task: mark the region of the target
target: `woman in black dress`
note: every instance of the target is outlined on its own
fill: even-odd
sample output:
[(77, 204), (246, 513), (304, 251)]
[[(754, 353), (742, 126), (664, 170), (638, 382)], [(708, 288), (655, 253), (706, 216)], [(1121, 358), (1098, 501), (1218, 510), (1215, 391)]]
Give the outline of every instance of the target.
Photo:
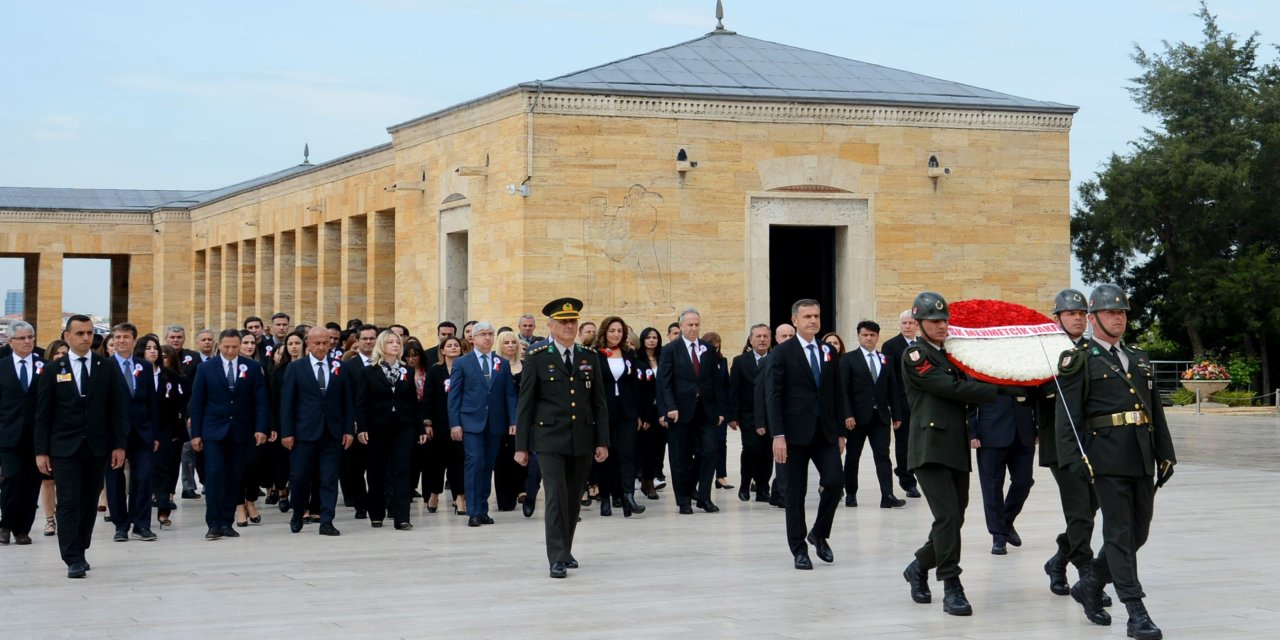
[(637, 460), (637, 435), (640, 430), (638, 385), (641, 372), (648, 367), (637, 362), (636, 354), (626, 346), (627, 326), (619, 316), (609, 316), (601, 323), (594, 345), (603, 358), (601, 370), (608, 411), (610, 438), (610, 454), (602, 465), (601, 482), (601, 516), (611, 516), (613, 499), (620, 498), (624, 516), (629, 517), (634, 513), (644, 513), (645, 507), (635, 502), (634, 494)]
[[(467, 515), (464, 485), (464, 455), (462, 443), (451, 439), (449, 435), (447, 398), (449, 377), (455, 360), (462, 355), (463, 342), (454, 335), (441, 342), (439, 352), (440, 361), (427, 371), (425, 395), (428, 439), (428, 462), (424, 475), (424, 485), (427, 494), (436, 501), (443, 491), (446, 478), (454, 500), (454, 512), (458, 515)], [(435, 433), (441, 433), (440, 437), (435, 437)]]
[(368, 448), (368, 486), (367, 501), (368, 517), (373, 528), (381, 528), (386, 515), (390, 515), (397, 530), (413, 529), (410, 520), (410, 499), (412, 488), (410, 476), (411, 457), (415, 443), (426, 443), (426, 438), (413, 378), (400, 360), (402, 340), (397, 334), (387, 330), (379, 334), (369, 364), (358, 371), (360, 383), (356, 385), (355, 407), (359, 429), (357, 439)]
[[(251, 523), (260, 525), (262, 518), (256, 507), (256, 500), (264, 495), (260, 490), (267, 470), (266, 456), (262, 446), (254, 446), (251, 450), (246, 463), (241, 495), (237, 503), (235, 520), (238, 527), (246, 527)], [(241, 330), (240, 356), (256, 361), (258, 361), (257, 336), (246, 330)], [(272, 430), (269, 436), (269, 443), (274, 444), (278, 439), (278, 431)]]
[(189, 438), (186, 423), (186, 416), (189, 387), (185, 379), (177, 370), (180, 356), (176, 350), (167, 345), (161, 345), (157, 337), (144, 336), (138, 343), (135, 349), (136, 355), (152, 363), (154, 385), (157, 401), (156, 439), (160, 444), (153, 458), (153, 490), (157, 513), (157, 520), (162, 530), (172, 526), (171, 512), (177, 506), (172, 502), (178, 479), (182, 446)]
[[(425, 429), (426, 416), (425, 403), (427, 371), (425, 353), (420, 343), (413, 338), (409, 338), (405, 342), (403, 353), (405, 364), (413, 381), (421, 420), (420, 424)], [(429, 513), (435, 513), (438, 508), (438, 496), (433, 497), (425, 490), (418, 494), (419, 488), (425, 480), (424, 476), (427, 460), (428, 444), (415, 444), (411, 458), (410, 477), (410, 484), (413, 489), (411, 500), (417, 495), (426, 496), (426, 508)]]
[(647, 327), (641, 332), (639, 341), (640, 347), (636, 359), (638, 369), (637, 382), (637, 417), (641, 424), (637, 440), (637, 451), (639, 459), (641, 490), (646, 498), (652, 500), (660, 499), (656, 489), (661, 488), (656, 482), (661, 477), (667, 441), (667, 431), (665, 426), (659, 423), (656, 402), (656, 375), (662, 340), (661, 334), (656, 328)]
[[(714, 442), (715, 446), (714, 461), (716, 465), (716, 478), (713, 485), (719, 489), (732, 489), (735, 485), (728, 484), (727, 471), (727, 423), (722, 422), (715, 427)], [(718, 395), (722, 398), (728, 398), (728, 361), (722, 354), (722, 340), (719, 334), (714, 332), (708, 332), (702, 335), (702, 341), (710, 345), (717, 367), (717, 382), (719, 386)]]
[[(513, 511), (519, 503), (523, 503), (528, 470), (514, 461), (515, 435), (509, 432), (502, 439), (494, 471), (494, 490), (498, 511)], [(509, 370), (512, 376), (517, 393), (520, 387), (524, 352), (527, 347), (519, 338), (516, 333), (508, 329), (498, 333), (495, 339), (495, 349), (499, 355), (509, 363)]]
[[(276, 432), (281, 432), (280, 423), (280, 393), (287, 368), (290, 363), (303, 355), (305, 336), (296, 330), (285, 337), (284, 348), (275, 349), (272, 355), (272, 365), (268, 386), (269, 401), (272, 409), (272, 423)], [(282, 513), (287, 513), (292, 507), (288, 483), (290, 470), (289, 459), (290, 452), (278, 441), (263, 444), (270, 468), (269, 475), (274, 495), (274, 500), (269, 493), (267, 504), (275, 503)], [(306, 496), (302, 508), (306, 509)]]

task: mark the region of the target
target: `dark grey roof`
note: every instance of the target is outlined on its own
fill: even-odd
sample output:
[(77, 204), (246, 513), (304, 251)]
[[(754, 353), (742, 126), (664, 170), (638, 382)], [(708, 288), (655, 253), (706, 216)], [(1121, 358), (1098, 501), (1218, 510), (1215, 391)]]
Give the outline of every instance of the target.
[(611, 94), (632, 94), (778, 101), (855, 103), (1075, 113), (1076, 106), (1033, 100), (872, 64), (752, 38), (725, 31), (711, 33), (697, 39), (548, 80), (521, 84), (523, 88)]
[(193, 196), (200, 191), (48, 188), (20, 187), (0, 187), (0, 209), (24, 209), (115, 211), (148, 211), (167, 202)]

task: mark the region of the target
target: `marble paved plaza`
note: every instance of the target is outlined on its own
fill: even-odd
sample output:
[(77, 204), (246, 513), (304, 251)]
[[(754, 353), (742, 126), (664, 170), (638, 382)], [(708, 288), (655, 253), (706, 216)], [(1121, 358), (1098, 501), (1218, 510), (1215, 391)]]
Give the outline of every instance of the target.
[[(415, 529), (406, 533), (354, 520), (350, 509), (339, 509), (340, 538), (319, 537), (313, 525), (290, 535), (284, 514), (264, 508), (264, 523), (242, 530), (242, 538), (205, 542), (201, 501), (180, 501), (174, 528), (162, 531), (158, 542), (112, 543), (110, 525), (99, 524), (88, 556), (93, 568), (86, 580), (68, 580), (53, 538), (37, 537), (32, 547), (0, 547), (0, 619), (4, 638), (72, 637), (261, 638), (970, 638), (987, 640), (1053, 638), (1125, 638), (1123, 607), (1117, 603), (1113, 627), (1093, 627), (1070, 598), (1050, 595), (1042, 568), (1062, 523), (1052, 479), (1042, 472), (1017, 526), (1026, 544), (1003, 557), (991, 556), (975, 477), (965, 529), (964, 582), (976, 613), (970, 618), (947, 617), (941, 610), (941, 583), (934, 583), (934, 604), (914, 604), (900, 573), (928, 531), (929, 513), (923, 500), (913, 500), (903, 509), (878, 509), (869, 452), (862, 467), (862, 506), (838, 510), (832, 542), (837, 562), (805, 573), (792, 569), (780, 509), (736, 500), (736, 491), (717, 491), (721, 513), (678, 516), (668, 489), (643, 515), (627, 519), (585, 512), (574, 553), (583, 565), (565, 580), (549, 580), (542, 542), (541, 511), (529, 521), (516, 513), (494, 513), (497, 524), (470, 530), (462, 517), (414, 506)], [(1158, 493), (1152, 539), (1139, 556), (1149, 610), (1168, 638), (1254, 639), (1280, 637), (1280, 422), (1273, 416), (1197, 416), (1181, 412), (1170, 416), (1181, 462), (1172, 483)], [(730, 434), (731, 461), (738, 450)]]

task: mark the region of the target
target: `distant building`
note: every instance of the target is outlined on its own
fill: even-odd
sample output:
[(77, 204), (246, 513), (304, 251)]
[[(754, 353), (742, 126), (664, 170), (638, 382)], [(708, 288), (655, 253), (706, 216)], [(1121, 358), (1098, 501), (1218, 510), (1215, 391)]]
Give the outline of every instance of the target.
[(18, 314), (19, 316), (23, 313), (24, 307), (24, 290), (7, 290), (5, 298), (4, 311), (4, 315)]

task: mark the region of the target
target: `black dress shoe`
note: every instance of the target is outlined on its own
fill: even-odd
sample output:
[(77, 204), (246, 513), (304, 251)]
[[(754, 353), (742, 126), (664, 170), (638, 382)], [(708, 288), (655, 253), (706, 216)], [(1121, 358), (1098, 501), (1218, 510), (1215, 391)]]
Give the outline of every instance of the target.
[(118, 542), (127, 542), (129, 538), (128, 531), (126, 530), (117, 530), (113, 537), (113, 541)]
[(184, 490), (181, 493), (181, 498), (189, 500), (195, 499), (199, 499), (200, 495), (194, 491)]
[(959, 616), (967, 616), (972, 615), (972, 608), (966, 597), (962, 586), (958, 578), (950, 578), (945, 581), (944, 592), (944, 612), (950, 615)]
[(1052, 593), (1062, 596), (1066, 596), (1070, 594), (1070, 587), (1067, 581), (1066, 570), (1066, 560), (1060, 555), (1056, 553), (1044, 564), (1044, 572), (1049, 576), (1050, 582), (1049, 587)]
[(88, 568), (86, 563), (78, 562), (69, 566), (67, 577), (73, 579), (85, 579)]
[(324, 536), (340, 536), (340, 531), (330, 523), (331, 524), (326, 524), (322, 523), (319, 528), (318, 534)]
[(209, 528), (205, 536), (206, 540), (215, 540), (219, 539), (223, 537), (223, 535), (220, 527), (213, 527)]
[(1006, 555), (1007, 551), (1006, 542), (1002, 540), (997, 540), (993, 542), (991, 550), (991, 555)]
[(1107, 626), (1111, 624), (1111, 615), (1102, 607), (1101, 598), (1103, 585), (1089, 576), (1085, 576), (1071, 587), (1070, 594), (1083, 608), (1087, 619), (1100, 626)]
[(794, 567), (798, 570), (813, 570), (813, 565), (809, 557), (807, 552), (802, 552), (794, 555)]
[(274, 493), (270, 493), (265, 499), (265, 505), (275, 505), (279, 503), (280, 498), (278, 494)]
[(277, 505), (281, 513), (286, 513), (290, 510), (291, 506), (289, 499), (286, 497), (282, 497)]
[[(140, 529), (142, 530), (135, 529), (133, 532), (133, 537), (143, 541), (154, 541), (159, 537), (149, 529)], [(20, 540), (18, 544), (21, 544)]]
[(408, 522), (403, 522), (397, 523), (393, 527), (397, 530), (409, 530), (413, 529), (413, 525)]
[(572, 558), (564, 563), (565, 567), (569, 569), (575, 569), (579, 568), (579, 564), (577, 560)]
[(906, 506), (906, 501), (890, 494), (889, 496), (882, 497), (880, 504), (880, 508), (894, 508)]
[(525, 518), (530, 518), (535, 513), (536, 499), (530, 496), (526, 496), (526, 497), (522, 504), (522, 512)]
[(260, 513), (259, 515), (249, 517), (249, 522), (253, 524), (260, 524), (262, 520)]
[(644, 513), (647, 509), (644, 505), (637, 503), (632, 492), (623, 495), (624, 515), (629, 516), (631, 513), (640, 514)]
[(826, 539), (816, 537), (814, 533), (810, 532), (806, 538), (806, 542), (814, 546), (816, 554), (821, 560), (827, 563), (832, 563), (834, 560), (833, 552)]
[(223, 537), (233, 538), (240, 537), (240, 534), (233, 528), (229, 526), (225, 526), (221, 530)]
[(781, 495), (775, 492), (770, 495), (768, 504), (780, 508), (785, 508), (785, 496)]
[(491, 525), (496, 523), (492, 518), (487, 515), (480, 515), (479, 518), (480, 522), (485, 525)]
[(566, 563), (562, 562), (555, 562), (550, 565), (550, 570), (549, 574), (551, 578), (555, 578), (559, 579), (566, 578), (568, 574), (567, 570)]
[(646, 499), (652, 500), (656, 500), (660, 499), (660, 497), (656, 490), (651, 490), (643, 493)]
[(372, 520), (370, 523), (372, 528), (382, 528), (383, 526), (383, 521), (379, 520)]
[(1127, 625), (1127, 636), (1139, 640), (1162, 640), (1163, 636), (1162, 632), (1152, 621), (1141, 600), (1132, 600), (1125, 603), (1129, 617)]
[(931, 602), (931, 593), (928, 583), (928, 573), (923, 569), (918, 560), (913, 560), (903, 572), (903, 576), (910, 586), (912, 600), (917, 603), (926, 604)]
[(762, 503), (767, 503), (771, 500), (768, 492), (759, 491), (755, 495), (755, 502)]
[(720, 511), (719, 507), (709, 500), (699, 501), (698, 507), (702, 509), (708, 513), (714, 513)]
[(600, 507), (600, 515), (603, 517), (608, 517), (612, 516), (612, 511), (611, 502), (608, 500), (602, 500)]
[(17, 545), (28, 545), (32, 544), (32, 540), (30, 536), (26, 534), (13, 533), (14, 539), (14, 543)]
[(857, 507), (858, 505), (856, 497), (852, 496), (846, 496), (845, 503), (845, 507)]
[(290, 531), (293, 533), (297, 533), (301, 531), (303, 527), (303, 524), (301, 520), (291, 520), (290, 525)]
[(1022, 547), (1022, 540), (1014, 527), (1010, 524), (1006, 537), (1009, 544), (1015, 547)]
[(718, 479), (714, 482), (716, 489), (731, 489), (735, 486), (721, 481)]
[(910, 498), (920, 498), (921, 494), (916, 487), (913, 487), (904, 489), (905, 495)]
[(623, 506), (621, 497), (616, 496), (612, 498), (612, 508), (620, 508)]
[(738, 491), (737, 495), (739, 500), (743, 502), (748, 502), (751, 497), (749, 487), (745, 485), (741, 485)]
[(679, 513), (684, 515), (693, 514), (693, 510), (691, 506), (687, 504), (679, 505)]
[(358, 509), (355, 512), (355, 519), (367, 519), (367, 511)]
[(483, 524), (479, 516), (469, 516), (467, 526), (472, 527), (479, 527)]

